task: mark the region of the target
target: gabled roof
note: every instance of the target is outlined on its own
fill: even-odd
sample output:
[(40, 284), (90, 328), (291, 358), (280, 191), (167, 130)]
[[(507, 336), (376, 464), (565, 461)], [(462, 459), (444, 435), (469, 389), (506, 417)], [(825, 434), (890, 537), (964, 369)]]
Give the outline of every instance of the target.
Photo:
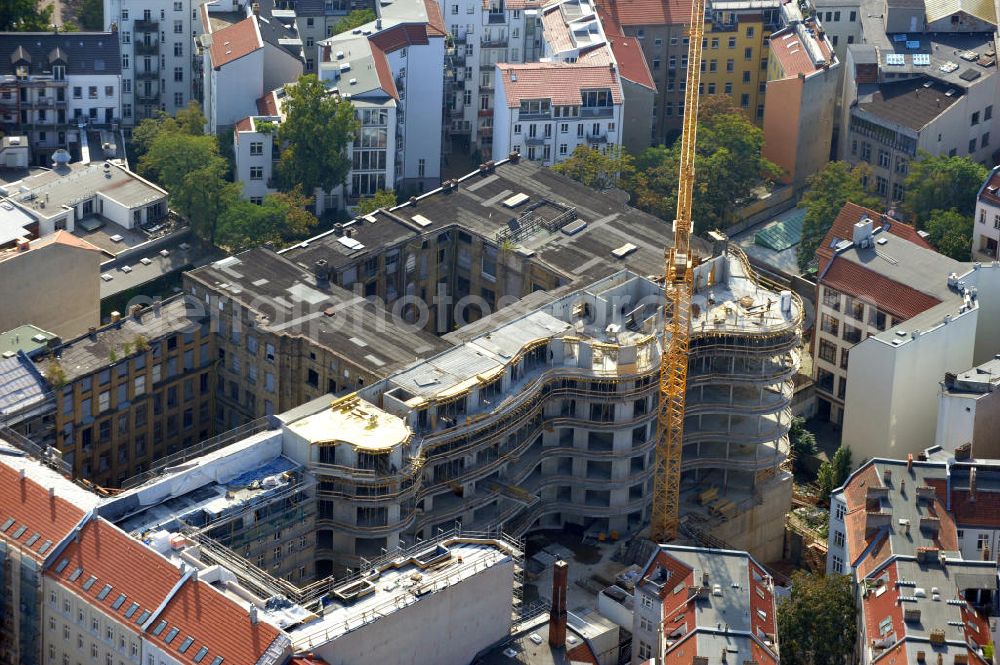
[(0, 541), (27, 554), (37, 561), (41, 561), (52, 552), (54, 546), (67, 537), (84, 516), (85, 511), (51, 491), (26, 472), (22, 479), (19, 469), (0, 462)]
[(263, 47), (263, 43), (256, 22), (256, 18), (251, 16), (243, 20), (223, 28), (211, 34), (212, 41), (210, 51), (212, 66), (216, 69), (247, 55)]
[(622, 94), (616, 71), (607, 66), (587, 66), (557, 62), (540, 62), (524, 64), (496, 64), (502, 78), (508, 108), (518, 107), (522, 99), (550, 99), (553, 105), (581, 105), (582, 91), (596, 89), (610, 89), (614, 104), (622, 104)]
[(927, 0), (924, 4), (926, 13), (926, 19), (929, 23), (934, 22), (960, 12), (973, 16), (993, 25), (997, 25), (997, 15), (992, 0)]
[(637, 39), (625, 36), (621, 27), (602, 2), (596, 7), (606, 36), (609, 41), (614, 58), (617, 62), (620, 74), (622, 78), (656, 91), (656, 85), (642, 50), (641, 45)]
[(78, 535), (55, 560), (46, 573), (89, 600), (90, 604), (119, 621), (130, 624), (137, 633), (167, 598), (171, 590), (181, 579), (180, 571), (162, 556), (129, 536), (120, 529), (102, 518), (89, 521)]
[[(207, 583), (193, 578), (181, 587), (167, 604), (157, 619), (157, 625), (151, 627), (148, 639), (182, 663), (196, 663), (195, 658), (202, 646), (208, 648), (207, 655), (198, 662), (211, 663), (216, 656), (221, 656), (224, 663), (255, 664), (275, 640), (287, 643), (288, 638), (275, 627), (262, 621), (252, 623), (248, 612)], [(157, 634), (156, 630), (160, 621), (165, 622), (167, 628)], [(168, 644), (166, 639), (176, 627), (178, 632)], [(192, 641), (183, 652), (179, 652), (189, 637)]]
[(874, 304), (881, 310), (901, 319), (909, 319), (941, 302), (936, 298), (887, 277), (879, 273), (847, 260), (835, 260), (822, 279), (822, 283), (835, 289)]
[(978, 199), (993, 206), (1000, 207), (1000, 167), (994, 167), (981, 187), (978, 194)]
[(676, 25), (686, 24), (690, 21), (691, 4), (690, 0), (602, 0), (602, 4), (606, 4), (609, 13), (620, 26), (643, 26)]

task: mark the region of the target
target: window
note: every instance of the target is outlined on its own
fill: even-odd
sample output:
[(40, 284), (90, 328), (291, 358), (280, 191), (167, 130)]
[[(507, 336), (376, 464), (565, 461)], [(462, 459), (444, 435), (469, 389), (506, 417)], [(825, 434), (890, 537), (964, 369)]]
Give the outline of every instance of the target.
[(834, 515), (836, 520), (843, 522), (846, 512), (846, 505), (840, 502), (837, 502), (834, 511)]
[(740, 103), (742, 108), (748, 108), (749, 106), (749, 95), (745, 93), (741, 94), (741, 98)]
[(854, 344), (860, 342), (862, 338), (862, 333), (861, 329), (846, 323), (844, 323), (843, 339), (848, 342)]
[(175, 20), (173, 23), (173, 30), (174, 34), (183, 34), (183, 20)]
[(981, 148), (985, 148), (985, 147), (989, 146), (990, 142), (990, 134), (991, 133), (987, 132), (982, 135), (981, 140)]
[(261, 156), (263, 153), (263, 142), (258, 141), (250, 143), (250, 156)]
[(974, 126), (978, 124), (980, 119), (980, 112), (977, 111), (972, 113), (970, 123), (971, 126)]
[(844, 547), (845, 543), (845, 536), (843, 532), (839, 531), (834, 531), (834, 542), (835, 546), (840, 547)]
[(879, 149), (878, 154), (878, 166), (884, 168), (888, 169), (890, 167), (891, 159), (889, 151)]
[(418, 177), (425, 177), (425, 159), (418, 159)]
[(745, 33), (747, 38), (752, 38), (754, 35), (754, 27), (749, 25), (746, 29)]
[(825, 339), (821, 339), (818, 349), (819, 358), (832, 364), (836, 362), (836, 346), (832, 343)]
[(902, 201), (904, 193), (904, 189), (902, 183), (898, 182), (892, 182), (892, 201)]
[(753, 56), (753, 51), (752, 47), (746, 47), (744, 50), (744, 59), (750, 61), (748, 60), (752, 60)]
[(990, 543), (991, 539), (989, 533), (979, 533), (977, 536), (977, 550), (981, 551), (986, 549), (990, 547)]
[(876, 176), (876, 189), (877, 193), (883, 196), (886, 196), (888, 192), (888, 180), (882, 176)]
[(122, 68), (125, 69), (129, 69), (129, 58), (128, 54), (122, 54)]
[(560, 155), (564, 155), (568, 154), (568, 148), (567, 144), (560, 144), (559, 149), (559, 153)]
[(823, 314), (821, 318), (821, 329), (825, 332), (835, 336), (838, 335), (839, 327), (839, 320), (836, 318), (828, 314)]
[(513, 133), (516, 134), (521, 134), (522, 132), (522, 128), (521, 124), (514, 124), (513, 129)]
[(250, 180), (263, 180), (263, 167), (259, 166), (251, 166), (250, 169)]
[(653, 608), (653, 597), (642, 593), (641, 598), (642, 606), (645, 608)]
[(183, 67), (175, 67), (174, 72), (174, 81), (184, 81), (183, 72)]
[(968, 152), (971, 154), (975, 152), (976, 150), (977, 144), (977, 140), (974, 138), (969, 141), (969, 145)]
[(841, 558), (836, 555), (832, 556), (832, 561), (831, 568), (832, 572), (839, 574), (843, 574), (844, 567), (842, 558)]
[(174, 92), (174, 104), (179, 107), (184, 105), (184, 96), (182, 92)]
[(992, 120), (993, 105), (988, 105), (984, 110), (983, 117), (984, 121)]
[(736, 46), (736, 38), (734, 37), (729, 37), (728, 42), (728, 48), (735, 48)]
[(653, 655), (652, 647), (645, 642), (640, 640), (639, 642), (638, 655), (639, 659), (643, 661), (651, 659)]

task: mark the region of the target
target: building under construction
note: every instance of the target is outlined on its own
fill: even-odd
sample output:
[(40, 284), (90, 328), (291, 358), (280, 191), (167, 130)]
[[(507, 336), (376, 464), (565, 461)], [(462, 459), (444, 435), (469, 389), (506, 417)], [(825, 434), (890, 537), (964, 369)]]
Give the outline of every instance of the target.
[[(483, 529), (498, 526), (517, 537), (533, 529), (578, 525), (593, 533), (637, 533), (649, 519), (660, 364), (661, 284), (628, 271), (624, 271), (556, 298), (543, 292), (446, 336), (457, 345), (334, 403), (322, 398), (283, 416), (286, 454), (306, 465), (318, 477), (317, 571), (351, 568), (404, 542), (456, 527)], [(761, 284), (738, 249), (728, 248), (696, 268), (681, 499), (684, 536), (752, 551), (765, 560), (781, 557), (783, 518), (790, 506), (791, 476), (786, 470), (793, 375), (797, 368), (802, 307), (796, 295)]]

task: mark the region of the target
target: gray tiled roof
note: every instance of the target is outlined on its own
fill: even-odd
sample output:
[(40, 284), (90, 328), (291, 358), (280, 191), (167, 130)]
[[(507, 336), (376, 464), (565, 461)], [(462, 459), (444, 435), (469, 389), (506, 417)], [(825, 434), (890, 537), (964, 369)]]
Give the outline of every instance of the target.
[(120, 49), (117, 37), (114, 33), (33, 33), (1, 32), (0, 37), (0, 75), (15, 73), (16, 65), (22, 58), (30, 61), (29, 74), (34, 75), (51, 72), (51, 67), (56, 58), (65, 58), (66, 75), (105, 74), (111, 75), (120, 73), (121, 67)]

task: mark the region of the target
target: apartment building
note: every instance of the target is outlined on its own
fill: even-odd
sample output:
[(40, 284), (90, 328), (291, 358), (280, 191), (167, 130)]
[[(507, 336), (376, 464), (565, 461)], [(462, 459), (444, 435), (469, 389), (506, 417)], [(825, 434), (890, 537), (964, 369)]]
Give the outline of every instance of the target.
[(4, 304), (0, 311), (0, 329), (9, 330), (23, 325), (32, 324), (54, 331), (67, 338), (77, 337), (100, 322), (100, 264), (104, 257), (95, 246), (64, 231), (58, 231), (39, 240), (22, 240), (13, 248), (0, 251), (0, 299)]
[(106, 221), (125, 229), (134, 229), (143, 225), (151, 225), (168, 216), (167, 191), (136, 174), (119, 161), (68, 163), (69, 155), (64, 151), (55, 153), (51, 169), (0, 186), (0, 194), (6, 195), (5, 207), (0, 209), (0, 218), (7, 219), (20, 215), (24, 221), (11, 220), (2, 243), (9, 243), (19, 226), (28, 234), (41, 238), (60, 230), (75, 232), (79, 224), (83, 231), (95, 230)]
[(994, 167), (978, 192), (974, 217), (976, 222), (973, 227), (972, 250), (973, 259), (979, 261), (992, 261), (997, 259), (1000, 242), (1000, 183), (1000, 169)]
[[(0, 500), (3, 521), (0, 525), (0, 649), (0, 663), (7, 665), (39, 665), (53, 661), (45, 652), (45, 638), (43, 568), (57, 544), (69, 537), (77, 525), (98, 503), (97, 497), (66, 482), (59, 472), (28, 456), (16, 456), (17, 449), (3, 441), (0, 448), (5, 453), (0, 468)], [(51, 490), (55, 486), (62, 488), (58, 495)]]
[(498, 104), (494, 110), (494, 147), (508, 154), (517, 153), (547, 166), (566, 160), (579, 145), (604, 151), (621, 144), (624, 99), (614, 63), (590, 66), (557, 62), (546, 62), (518, 65), (499, 64), (496, 68), (496, 87)]
[(114, 33), (0, 33), (0, 51), (4, 54), (0, 68), (0, 125), (8, 135), (14, 133), (26, 135), (36, 163), (48, 167), (54, 150), (74, 148), (79, 150), (81, 126), (116, 128), (123, 118), (123, 64), (117, 37)]
[(860, 10), (864, 43), (851, 45), (846, 52), (838, 151), (839, 157), (853, 164), (865, 163), (873, 167), (874, 189), (888, 205), (902, 200), (909, 165), (922, 149), (933, 155), (965, 156), (992, 167), (994, 147), (991, 137), (997, 135), (999, 121), (994, 115), (997, 83), (993, 36), (997, 22), (992, 6), (981, 17), (950, 4), (892, 3), (869, 1)]
[[(863, 42), (863, 36), (861, 14), (862, 0), (813, 0), (812, 5), (815, 10), (815, 18), (822, 27), (839, 61), (843, 62), (849, 45)], [(896, 4), (896, 0), (890, 0), (890, 4)], [(901, 4), (906, 0), (901, 0)]]
[(782, 181), (799, 190), (804, 188), (809, 177), (820, 171), (830, 158), (836, 103), (840, 88), (840, 63), (826, 34), (816, 21), (809, 19), (801, 21), (792, 21), (785, 27), (771, 34), (766, 89), (770, 103), (765, 106), (763, 122), (764, 137), (763, 156), (783, 169)]
[(994, 358), (965, 371), (946, 374), (940, 384), (935, 445), (945, 450), (952, 450), (967, 443), (971, 445), (981, 458), (1000, 458), (1000, 448), (993, 437), (1000, 414), (1000, 394), (996, 390), (1000, 377), (1000, 359)]
[(172, 115), (200, 97), (200, 88), (195, 75), (198, 70), (196, 66), (195, 41), (201, 31), (198, 13), (201, 3), (196, 0), (104, 0), (103, 14), (107, 30), (117, 33), (121, 54), (122, 88), (122, 118), (124, 126), (132, 126), (162, 110)]
[[(722, 653), (736, 662), (752, 662), (774, 665), (780, 663), (774, 585), (771, 575), (748, 552), (669, 545), (659, 545), (641, 571), (641, 576), (635, 587), (632, 663), (636, 665), (647, 662), (678, 663), (700, 659), (713, 661)], [(682, 622), (673, 618), (683, 617)]]
[[(235, 168), (234, 179), (242, 184), (241, 195), (255, 204), (261, 204), (265, 196), (276, 191), (273, 185), (274, 165), (278, 157), (279, 146), (275, 145), (275, 128), (283, 120), (281, 115), (253, 115), (241, 119), (234, 125), (234, 158)], [(323, 200), (325, 210), (330, 201)]]
[(997, 565), (992, 553), (995, 517), (988, 482), (996, 472), (995, 465), (970, 459), (966, 450), (964, 455), (934, 454), (901, 460), (876, 458), (861, 466), (831, 498), (828, 573), (850, 575), (858, 586), (860, 611), (857, 650), (859, 663), (872, 663), (884, 657), (905, 657), (908, 661), (927, 662), (937, 653), (943, 662), (990, 663), (986, 650), (996, 637), (993, 617), (997, 616)]
[[(946, 276), (962, 267), (959, 263), (935, 252), (927, 242), (913, 227), (860, 206), (849, 203), (844, 206), (818, 249), (817, 324), (813, 347), (818, 416), (836, 423), (844, 423), (844, 401), (847, 391), (848, 359), (852, 347), (868, 337), (890, 329), (950, 297)], [(875, 254), (875, 247), (884, 249), (899, 262), (895, 266), (887, 261), (863, 261), (864, 253)], [(869, 231), (887, 242), (865, 248), (860, 244), (869, 238)]]
[(200, 11), (202, 33), (197, 40), (202, 61), (202, 96), (208, 131), (215, 133), (232, 126), (239, 120), (257, 112), (257, 102), (266, 92), (295, 81), (303, 72), (304, 53), (302, 43), (292, 25), (287, 25), (279, 17), (262, 15), (259, 5), (236, 4), (233, 11), (212, 11), (212, 5), (203, 4)]
[(217, 359), (204, 309), (178, 296), (162, 303), (158, 301), (144, 309), (135, 306), (132, 313), (54, 348), (51, 354), (34, 360), (56, 394), (55, 414), (56, 446), (74, 474), (100, 487), (119, 487), (126, 479), (149, 468), (151, 462), (214, 435), (215, 415), (213, 411), (215, 380), (213, 365)]

